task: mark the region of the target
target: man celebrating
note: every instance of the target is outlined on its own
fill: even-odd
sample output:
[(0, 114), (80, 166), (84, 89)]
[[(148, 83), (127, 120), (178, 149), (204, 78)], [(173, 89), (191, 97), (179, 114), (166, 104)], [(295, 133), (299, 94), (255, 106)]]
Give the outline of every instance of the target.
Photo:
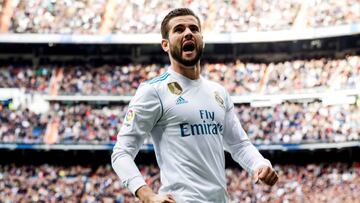
[[(265, 159), (250, 142), (239, 121), (234, 110), (234, 106), (225, 88), (200, 76), (200, 58), (204, 47), (199, 18), (190, 10), (186, 8), (180, 8), (172, 11), (165, 17), (161, 25), (162, 40), (161, 44), (164, 51), (169, 55), (171, 66), (163, 75), (141, 84), (131, 101), (122, 127), (112, 154), (112, 166), (126, 187), (143, 202), (150, 203), (165, 202), (169, 203), (200, 202), (224, 203), (229, 201), (226, 187), (224, 147), (230, 152), (233, 159), (239, 163), (244, 169), (253, 175), (255, 181), (260, 180), (269, 185), (273, 185), (278, 178), (269, 161)], [(162, 187), (157, 195), (145, 182), (133, 160), (147, 136), (152, 137), (158, 164), (160, 168)]]

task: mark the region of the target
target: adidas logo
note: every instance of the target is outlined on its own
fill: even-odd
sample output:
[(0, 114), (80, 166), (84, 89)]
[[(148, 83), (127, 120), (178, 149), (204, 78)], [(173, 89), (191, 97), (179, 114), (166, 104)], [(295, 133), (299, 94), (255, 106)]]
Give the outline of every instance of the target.
[(186, 100), (181, 96), (177, 98), (179, 99), (176, 100), (176, 102), (177, 105), (187, 103), (189, 102)]

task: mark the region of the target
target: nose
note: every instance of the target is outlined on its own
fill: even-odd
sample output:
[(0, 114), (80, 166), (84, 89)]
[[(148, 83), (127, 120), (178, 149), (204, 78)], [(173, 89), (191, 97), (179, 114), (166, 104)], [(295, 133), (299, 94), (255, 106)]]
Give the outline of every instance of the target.
[(184, 32), (185, 38), (186, 39), (191, 39), (193, 35), (192, 31), (188, 28), (186, 28)]

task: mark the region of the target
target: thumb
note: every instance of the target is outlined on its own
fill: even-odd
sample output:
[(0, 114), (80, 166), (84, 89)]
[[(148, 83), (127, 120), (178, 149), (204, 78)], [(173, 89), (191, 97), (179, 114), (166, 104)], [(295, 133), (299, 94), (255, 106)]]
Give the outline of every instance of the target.
[(166, 195), (169, 199), (174, 200), (175, 200), (172, 194), (168, 193)]
[(259, 181), (265, 178), (267, 173), (267, 168), (265, 167), (261, 167), (257, 169), (254, 175), (254, 177), (255, 183), (259, 183)]
[(259, 181), (259, 175), (261, 172), (261, 168), (256, 170), (255, 171), (253, 177), (255, 183), (256, 185)]

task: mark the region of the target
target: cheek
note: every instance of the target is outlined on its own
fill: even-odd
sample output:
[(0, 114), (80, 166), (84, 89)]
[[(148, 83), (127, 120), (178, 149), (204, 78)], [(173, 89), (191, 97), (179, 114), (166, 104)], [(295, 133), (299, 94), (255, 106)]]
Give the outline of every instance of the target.
[(203, 41), (199, 41), (198, 45), (197, 43), (198, 48), (203, 48)]
[(172, 39), (168, 42), (170, 42), (170, 46), (173, 48), (179, 48), (179, 46), (180, 48), (179, 43), (177, 39)]
[(198, 36), (196, 37), (196, 41), (197, 41), (199, 46), (202, 46), (203, 44), (203, 40), (202, 36)]
[(173, 36), (169, 38), (170, 42), (174, 45), (175, 44), (179, 41), (179, 37), (175, 35), (173, 35)]

